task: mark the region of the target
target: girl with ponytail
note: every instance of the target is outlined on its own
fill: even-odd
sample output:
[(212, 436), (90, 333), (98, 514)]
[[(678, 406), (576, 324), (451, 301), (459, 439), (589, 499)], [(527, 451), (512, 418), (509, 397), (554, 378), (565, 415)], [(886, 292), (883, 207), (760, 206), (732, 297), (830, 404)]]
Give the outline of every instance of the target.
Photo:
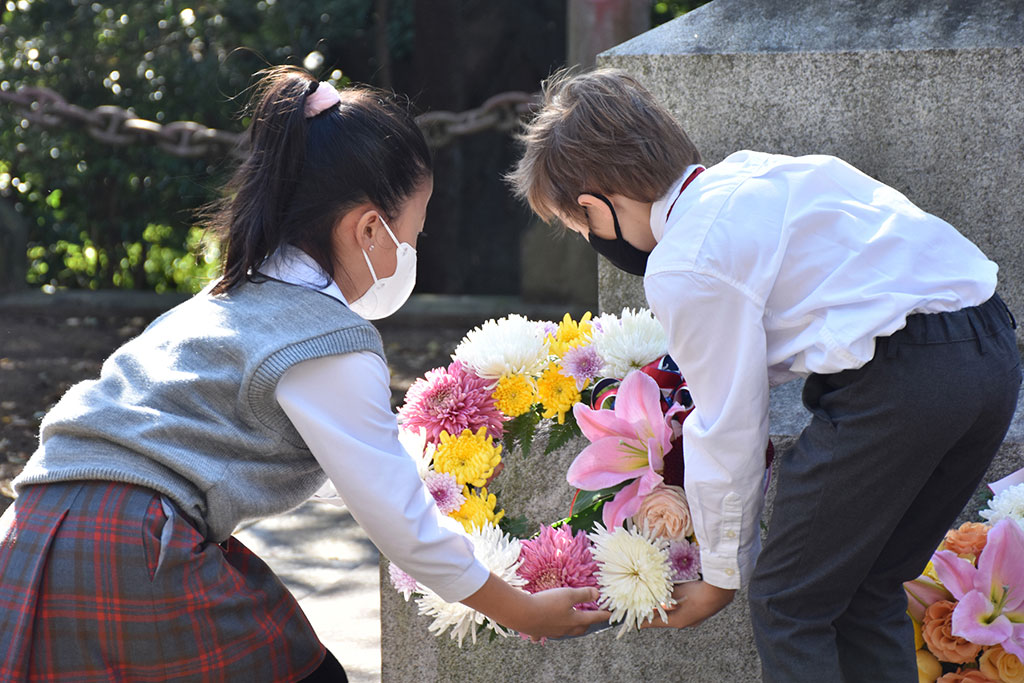
[(226, 241), (223, 277), (194, 297), (164, 314), (105, 361), (99, 378), (74, 385), (42, 421), (39, 447), (14, 483), (18, 497), (0, 520), (0, 680), (247, 681), (346, 681), (342, 667), (320, 642), (293, 597), (264, 563), (230, 535), (239, 523), (287, 511), (314, 495), (328, 479), (371, 539), (395, 564), (447, 600), (463, 602), (506, 626), (537, 638), (580, 633), (609, 613), (575, 611), (572, 606), (596, 599), (592, 589), (557, 589), (531, 595), (507, 585), (474, 558), (471, 542), (448, 526), (399, 443), (382, 343), (370, 321), (391, 315), (405, 302), (415, 283), (416, 245), (433, 183), (430, 152), (407, 109), (396, 97), (359, 86), (338, 91), (299, 68), (279, 67), (263, 72), (251, 108), (250, 153), (204, 218)]

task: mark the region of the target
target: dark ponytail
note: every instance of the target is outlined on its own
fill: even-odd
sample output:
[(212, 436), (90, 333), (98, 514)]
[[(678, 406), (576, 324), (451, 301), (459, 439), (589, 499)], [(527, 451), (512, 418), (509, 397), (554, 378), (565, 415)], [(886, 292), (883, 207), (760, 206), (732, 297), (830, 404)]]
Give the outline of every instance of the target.
[(258, 267), (281, 246), (287, 243), (304, 249), (333, 279), (332, 232), (337, 220), (349, 209), (367, 200), (391, 217), (432, 172), (430, 151), (406, 104), (394, 96), (361, 86), (340, 90), (341, 102), (308, 119), (304, 113), (306, 98), (318, 87), (318, 80), (299, 67), (276, 67), (263, 71), (251, 104), (250, 153), (224, 187), (224, 197), (206, 212), (206, 226), (219, 232), (226, 241), (223, 279), (212, 290), (218, 295), (247, 280), (253, 280)]

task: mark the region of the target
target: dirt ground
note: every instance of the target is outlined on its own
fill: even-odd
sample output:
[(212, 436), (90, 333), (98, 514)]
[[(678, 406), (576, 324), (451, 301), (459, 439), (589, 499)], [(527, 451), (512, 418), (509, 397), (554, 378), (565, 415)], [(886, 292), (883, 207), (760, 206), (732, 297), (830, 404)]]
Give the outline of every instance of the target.
[[(48, 409), (75, 383), (98, 376), (103, 360), (121, 344), (140, 333), (157, 312), (140, 310), (94, 310), (80, 306), (47, 306), (34, 309), (0, 309), (0, 512), (9, 504), (11, 495), (10, 482), (35, 449), (39, 424)], [(391, 371), (392, 403), (397, 407), (410, 384), (427, 370), (449, 362), (451, 352), (467, 330), (466, 326), (453, 327), (451, 321), (435, 325), (420, 322), (417, 326), (388, 325), (380, 327)]]

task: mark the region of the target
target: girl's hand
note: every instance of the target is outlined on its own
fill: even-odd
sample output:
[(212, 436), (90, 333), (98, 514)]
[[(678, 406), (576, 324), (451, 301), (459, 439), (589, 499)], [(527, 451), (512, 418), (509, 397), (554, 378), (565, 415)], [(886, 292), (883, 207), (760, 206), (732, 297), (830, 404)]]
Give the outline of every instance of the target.
[(677, 585), (672, 593), (677, 604), (667, 610), (668, 616), (667, 622), (656, 616), (654, 621), (643, 624), (641, 628), (684, 628), (698, 625), (706, 619), (720, 611), (732, 601), (736, 591), (731, 589), (725, 589), (700, 581), (694, 581)]
[(598, 591), (593, 588), (556, 588), (532, 594), (510, 586), (492, 573), (484, 585), (475, 593), (461, 602), (466, 605), (486, 615), (505, 627), (521, 632), (536, 640), (546, 637), (559, 637), (569, 635), (582, 635), (592, 624), (608, 621), (610, 613), (604, 610), (575, 610), (574, 605), (598, 600)]
[(539, 592), (529, 596), (533, 604), (530, 611), (531, 619), (516, 629), (529, 636), (535, 641), (545, 637), (577, 636), (584, 634), (591, 625), (608, 621), (611, 616), (610, 612), (603, 610), (578, 610), (573, 607), (577, 604), (597, 601), (599, 594), (596, 588), (556, 588)]

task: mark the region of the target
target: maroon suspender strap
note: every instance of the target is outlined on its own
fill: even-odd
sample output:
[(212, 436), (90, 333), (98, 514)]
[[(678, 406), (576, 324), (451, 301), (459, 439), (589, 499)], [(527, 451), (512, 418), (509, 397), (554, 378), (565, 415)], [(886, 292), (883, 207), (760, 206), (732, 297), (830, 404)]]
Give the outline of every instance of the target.
[(703, 167), (699, 167), (694, 170), (684, 182), (681, 187), (679, 192), (673, 201), (666, 215), (666, 219), (670, 216), (671, 212), (682, 193), (686, 188), (699, 174), (706, 169)]

